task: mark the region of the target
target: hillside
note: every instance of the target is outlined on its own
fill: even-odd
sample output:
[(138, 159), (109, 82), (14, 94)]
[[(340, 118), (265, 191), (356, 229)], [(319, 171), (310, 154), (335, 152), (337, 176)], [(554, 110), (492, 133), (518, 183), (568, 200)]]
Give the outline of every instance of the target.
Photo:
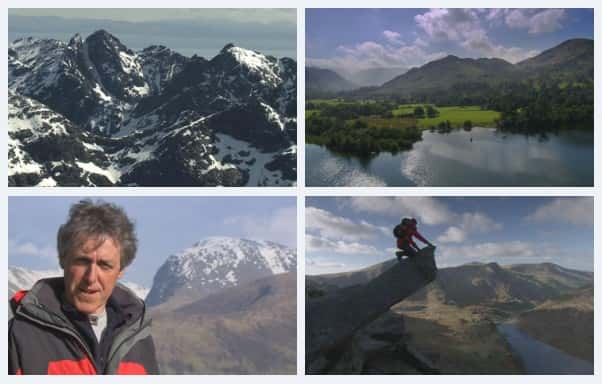
[(501, 59), (475, 59), (461, 58), (450, 55), (444, 58), (428, 63), (419, 68), (413, 68), (406, 73), (393, 79), (374, 91), (377, 94), (391, 93), (402, 94), (409, 94), (438, 89), (443, 90), (450, 90), (455, 84), (475, 83), (493, 84), (514, 76), (515, 69), (513, 65)]
[(264, 278), (235, 287), (225, 289), (201, 299), (174, 309), (168, 302), (151, 310), (153, 317), (153, 332), (160, 366), (162, 373), (195, 374), (294, 374), (296, 370), (296, 341), (297, 335), (296, 304), (296, 273), (285, 273)]
[(306, 99), (312, 99), (331, 96), (339, 92), (351, 90), (359, 87), (359, 86), (346, 79), (334, 71), (315, 67), (306, 67), (305, 70), (306, 92)]
[(526, 82), (541, 83), (549, 80), (580, 84), (593, 82), (593, 39), (571, 39), (542, 52), (536, 56), (515, 64), (496, 58), (460, 58), (452, 55), (433, 61), (412, 69), (378, 87), (362, 89), (345, 94), (349, 97), (361, 99), (372, 98), (402, 98), (408, 100), (441, 103), (449, 103), (455, 98), (456, 104), (460, 98), (481, 99), (501, 91), (523, 86)]
[(516, 65), (519, 69), (529, 71), (543, 70), (550, 72), (569, 72), (578, 70), (583, 74), (593, 76), (594, 50), (594, 41), (590, 39), (572, 39), (564, 42), (555, 47), (544, 51), (538, 55), (520, 62)]
[[(502, 335), (497, 331), (496, 324), (518, 317), (520, 323), (534, 338), (539, 336), (526, 328), (530, 325), (547, 335), (550, 344), (581, 357), (592, 342), (582, 342), (593, 326), (593, 317), (588, 318), (587, 303), (593, 281), (593, 273), (573, 270), (549, 263), (502, 266), (495, 263), (485, 264), (473, 263), (456, 267), (440, 269), (434, 282), (395, 305), (387, 312), (357, 332), (354, 338), (355, 361), (363, 361), (362, 366), (354, 366), (357, 373), (410, 373), (419, 371), (428, 372), (434, 368), (441, 373), (467, 374), (482, 373), (522, 373), (522, 366)], [(328, 295), (336, 295), (345, 286), (359, 290), (371, 280), (366, 275), (385, 268), (386, 262), (359, 271), (343, 274), (307, 276), (308, 287), (327, 289)], [(563, 333), (563, 327), (573, 330), (574, 341), (559, 336), (553, 345), (551, 334)], [(547, 332), (549, 323), (555, 323), (559, 332)], [(351, 358), (351, 355), (343, 355), (342, 359)], [(351, 369), (349, 365), (341, 365), (347, 369)], [(551, 308), (559, 309), (552, 314)], [(573, 308), (570, 315), (567, 308)], [(579, 313), (574, 308), (581, 308)]]

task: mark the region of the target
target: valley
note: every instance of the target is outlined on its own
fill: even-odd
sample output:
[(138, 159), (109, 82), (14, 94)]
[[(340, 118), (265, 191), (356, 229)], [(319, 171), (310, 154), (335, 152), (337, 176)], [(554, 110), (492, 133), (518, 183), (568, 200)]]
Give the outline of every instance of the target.
[[(593, 181), (593, 39), (569, 39), (530, 58), (514, 64), (501, 59), (487, 58), (462, 58), (450, 55), (411, 69), (377, 86), (355, 86), (332, 70), (306, 69), (306, 143), (328, 149), (319, 153), (320, 160), (313, 159), (315, 150), (310, 148), (307, 158), (307, 180), (309, 185), (340, 185), (338, 180), (314, 177), (317, 168), (330, 168), (326, 162), (346, 163), (357, 173), (366, 173), (366, 178), (376, 178), (378, 184), (393, 186), (417, 185), (432, 186), (462, 186), (491, 184), (501, 186), (525, 185), (522, 173), (528, 171), (530, 159), (524, 159), (521, 169), (508, 171), (507, 175), (494, 175), (487, 181), (479, 176), (480, 158), (473, 156), (461, 172), (467, 177), (442, 181), (435, 174), (439, 170), (434, 169), (420, 181), (413, 180), (406, 170), (409, 164), (428, 168), (430, 163), (415, 148), (425, 137), (425, 131), (451, 135), (439, 139), (443, 148), (433, 152), (433, 156), (450, 156), (445, 149), (455, 146), (454, 130), (470, 131), (474, 128), (490, 128), (501, 137), (533, 137), (559, 164), (542, 166), (538, 173), (543, 176), (536, 185), (591, 185)], [(566, 167), (567, 174), (574, 174), (569, 163), (573, 149), (583, 152), (583, 160), (578, 167), (589, 172), (571, 179), (554, 177), (555, 166)], [(395, 158), (389, 164), (372, 167), (350, 166), (356, 160), (365, 165), (386, 154)], [(499, 141), (493, 153), (514, 154), (513, 140)], [(579, 148), (571, 148), (574, 142), (570, 137), (565, 143), (563, 137), (579, 136)], [(481, 145), (468, 135), (471, 151)], [(464, 163), (463, 155), (454, 154), (449, 160)], [(558, 146), (545, 145), (549, 141), (556, 141)], [(483, 146), (477, 152), (492, 151)], [(352, 177), (345, 186), (354, 186)], [(374, 167), (381, 169), (374, 174)]]
[[(594, 274), (563, 268), (553, 264), (540, 264), (501, 266), (494, 263), (486, 264), (473, 263), (456, 267), (440, 269), (436, 280), (406, 299), (391, 307), (389, 311), (355, 333), (351, 349), (340, 355), (339, 367), (351, 367), (342, 361), (354, 356), (354, 373), (410, 373), (424, 370), (425, 366), (445, 374), (513, 374), (525, 373), (521, 359), (497, 328), (499, 324), (511, 322), (531, 337), (552, 346), (565, 354), (587, 361), (593, 361), (593, 292), (591, 288)], [(333, 275), (307, 276), (308, 284), (333, 292), (353, 284), (359, 289), (370, 281), (379, 279), (378, 271), (396, 264), (382, 263), (359, 271)]]

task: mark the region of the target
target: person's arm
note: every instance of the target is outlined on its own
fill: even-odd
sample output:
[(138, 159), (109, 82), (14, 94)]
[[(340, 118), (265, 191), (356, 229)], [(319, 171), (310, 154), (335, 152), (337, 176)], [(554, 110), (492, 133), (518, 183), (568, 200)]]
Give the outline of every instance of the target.
[(432, 246), (432, 244), (427, 240), (426, 240), (416, 229), (414, 234), (416, 237), (418, 239), (425, 244)]
[(414, 241), (411, 235), (409, 238), (409, 245), (414, 248), (414, 249), (418, 251), (420, 250), (416, 243)]
[(155, 345), (152, 336), (148, 336), (148, 348), (149, 360), (147, 364), (147, 373), (150, 374), (156, 375), (160, 374), (159, 366), (157, 361)]
[(8, 335), (8, 374), (11, 375), (22, 374), (19, 355), (18, 350), (14, 336), (12, 330), (12, 325), (13, 321), (12, 319), (9, 323), (8, 330), (9, 330)]

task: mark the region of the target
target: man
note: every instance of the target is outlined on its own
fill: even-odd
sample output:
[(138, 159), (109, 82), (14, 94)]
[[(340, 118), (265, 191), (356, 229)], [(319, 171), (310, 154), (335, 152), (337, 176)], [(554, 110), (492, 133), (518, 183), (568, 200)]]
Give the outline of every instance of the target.
[(417, 221), (413, 218), (405, 218), (394, 228), (394, 234), (397, 239), (397, 247), (403, 251), (395, 253), (399, 261), (401, 261), (402, 256), (405, 255), (410, 258), (415, 257), (420, 249), (413, 240), (413, 236), (430, 247), (434, 246), (420, 234), (417, 229)]
[(159, 374), (154, 345), (150, 332), (151, 321), (145, 309), (144, 302), (126, 287), (117, 283), (124, 270), (134, 259), (137, 247), (137, 241), (133, 225), (121, 208), (109, 203), (85, 200), (73, 205), (70, 210), (68, 221), (60, 227), (57, 237), (57, 246), (60, 264), (65, 276), (40, 280), (28, 291), (17, 292), (11, 301), (14, 317), (9, 323), (9, 374)]

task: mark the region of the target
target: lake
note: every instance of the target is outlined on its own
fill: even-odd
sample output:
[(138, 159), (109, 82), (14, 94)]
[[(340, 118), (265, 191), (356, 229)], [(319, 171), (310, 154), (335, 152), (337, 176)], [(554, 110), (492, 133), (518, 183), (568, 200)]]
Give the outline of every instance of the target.
[(593, 133), (567, 131), (557, 134), (548, 134), (546, 138), (499, 132), (495, 129), (474, 127), (472, 131), (456, 130), (446, 134), (424, 131), (420, 142), (415, 143), (412, 149), (397, 154), (381, 153), (371, 159), (362, 159), (338, 154), (318, 145), (306, 144), (306, 186), (592, 186), (594, 169)]
[(498, 331), (505, 337), (511, 347), (520, 358), (527, 373), (532, 374), (593, 374), (593, 363), (569, 355), (560, 350), (533, 338), (521, 331), (512, 324), (504, 323), (497, 326)]

